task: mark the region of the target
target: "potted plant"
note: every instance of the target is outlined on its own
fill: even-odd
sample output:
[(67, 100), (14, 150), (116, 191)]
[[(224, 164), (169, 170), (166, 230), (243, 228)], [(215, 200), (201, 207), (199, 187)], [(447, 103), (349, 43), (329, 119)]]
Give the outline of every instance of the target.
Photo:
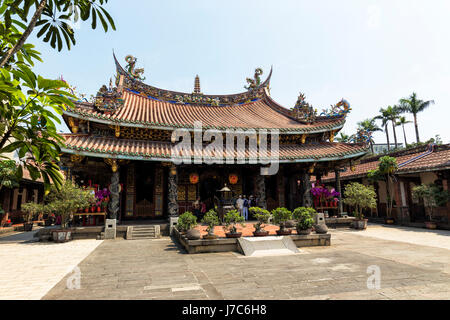
[(314, 223), (313, 214), (316, 213), (316, 209), (310, 208), (301, 207), (296, 209), (293, 212), (293, 218), (296, 220), (297, 224), (296, 226), (297, 234), (302, 235), (308, 235), (311, 233)]
[(252, 214), (258, 221), (258, 223), (254, 224), (255, 232), (254, 230), (253, 234), (255, 237), (259, 237), (268, 236), (269, 232), (264, 230), (264, 225), (268, 223), (268, 222), (271, 217), (271, 215), (269, 211), (265, 209), (257, 207), (251, 207), (249, 210)]
[(244, 217), (240, 215), (240, 213), (236, 210), (231, 210), (224, 216), (225, 228), (230, 232), (226, 233), (226, 238), (238, 238), (242, 236), (242, 232), (237, 232), (237, 228), (236, 225), (239, 224), (243, 227), (245, 227), (244, 221), (245, 221)]
[(23, 217), (24, 221), (23, 225), (24, 227), (24, 231), (27, 232), (32, 231), (33, 227), (33, 217), (39, 213), (42, 212), (42, 205), (32, 202), (23, 204), (21, 208), (24, 213)]
[(344, 193), (345, 198), (344, 201), (347, 204), (355, 208), (355, 215), (354, 228), (360, 230), (365, 230), (367, 227), (367, 223), (368, 219), (364, 219), (363, 209), (368, 208), (376, 208), (376, 194), (373, 186), (366, 186), (359, 183), (354, 182), (346, 185)]
[(437, 229), (437, 224), (434, 220), (433, 213), (433, 209), (437, 207), (445, 205), (449, 199), (449, 195), (447, 191), (443, 190), (438, 186), (434, 184), (422, 184), (422, 185), (414, 187), (412, 191), (413, 199), (418, 200), (423, 199), (424, 205), (427, 209), (428, 214), (427, 215), (429, 220), (425, 222), (426, 228), (431, 229)]
[(218, 216), (216, 211), (212, 209), (211, 208), (204, 216), (201, 222), (205, 224), (209, 227), (207, 228), (208, 234), (202, 237), (205, 239), (215, 239), (218, 237), (217, 236), (214, 232), (214, 227), (220, 224)]
[(280, 229), (276, 231), (278, 235), (290, 235), (292, 232), (292, 230), (286, 228), (286, 222), (291, 219), (292, 219), (292, 212), (285, 208), (281, 207), (273, 210), (272, 209), (272, 214), (275, 225), (276, 224), (280, 226)]
[(199, 230), (195, 229), (197, 225), (197, 218), (192, 212), (188, 211), (179, 216), (177, 226), (178, 230), (183, 234), (185, 234), (188, 239), (191, 240), (197, 240), (201, 238), (201, 235)]
[(68, 227), (70, 220), (74, 213), (95, 203), (95, 196), (89, 191), (83, 189), (72, 183), (72, 182), (68, 180), (61, 186), (60, 191), (53, 186), (45, 200), (49, 210), (61, 218), (61, 229), (57, 229), (52, 231), (53, 240), (58, 243), (70, 241), (72, 238), (72, 230)]

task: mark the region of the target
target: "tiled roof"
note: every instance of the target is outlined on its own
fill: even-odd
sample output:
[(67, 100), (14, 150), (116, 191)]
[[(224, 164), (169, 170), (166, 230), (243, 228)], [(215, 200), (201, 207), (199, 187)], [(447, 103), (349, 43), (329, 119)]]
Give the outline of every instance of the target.
[(288, 110), (283, 111), (267, 97), (259, 100), (239, 105), (213, 106), (190, 104), (178, 104), (165, 101), (160, 101), (125, 90), (123, 95), (124, 105), (110, 114), (104, 114), (88, 104), (80, 104), (74, 109), (67, 110), (65, 113), (70, 116), (79, 116), (90, 119), (106, 120), (112, 123), (131, 126), (136, 125), (146, 127), (193, 128), (195, 121), (201, 121), (204, 128), (226, 129), (231, 128), (278, 129), (282, 132), (293, 132), (304, 133), (323, 132), (342, 128), (345, 122), (345, 118), (336, 118), (322, 119), (310, 124), (301, 123), (288, 116)]
[[(401, 152), (393, 156), (397, 159), (397, 163), (400, 167), (397, 171), (398, 174), (410, 172), (417, 172), (443, 168), (450, 168), (450, 145), (438, 146), (436, 150), (428, 155), (425, 146), (413, 153), (407, 152), (403, 156)], [(373, 170), (378, 168), (380, 157), (377, 157), (372, 160), (366, 159), (361, 163), (355, 166), (355, 171), (348, 170), (341, 173), (341, 179), (346, 180), (358, 178), (366, 176), (369, 170)], [(335, 177), (334, 171), (321, 179), (324, 182), (334, 181)], [(407, 162), (410, 162), (405, 165), (401, 165)]]
[[(94, 156), (96, 153), (100, 157), (107, 155), (119, 158), (141, 159), (145, 158), (158, 160), (171, 158), (172, 143), (158, 142), (146, 140), (135, 140), (119, 139), (107, 137), (92, 136), (80, 134), (64, 134), (66, 148), (62, 150), (67, 153), (90, 153), (87, 155)], [(367, 151), (366, 145), (358, 144), (332, 143), (325, 143), (298, 145), (280, 145), (279, 154), (281, 162), (300, 161), (318, 161), (327, 159), (342, 158), (350, 158), (360, 156)], [(246, 151), (245, 159), (254, 158), (254, 155), (250, 155)]]

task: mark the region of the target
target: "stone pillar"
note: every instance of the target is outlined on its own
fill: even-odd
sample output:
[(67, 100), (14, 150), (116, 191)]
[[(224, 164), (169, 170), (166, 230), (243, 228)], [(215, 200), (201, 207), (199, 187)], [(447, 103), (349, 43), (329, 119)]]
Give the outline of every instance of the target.
[(177, 169), (175, 165), (171, 165), (169, 168), (168, 187), (168, 212), (170, 217), (177, 217), (178, 215), (179, 210), (178, 205), (178, 187), (177, 182), (178, 184), (177, 173)]
[(120, 205), (120, 188), (119, 179), (120, 175), (119, 172), (119, 167), (116, 159), (105, 159), (105, 162), (111, 166), (112, 174), (111, 179), (111, 183), (109, 187), (110, 194), (110, 201), (108, 207), (111, 219), (118, 219), (118, 216), (120, 208), (119, 203)]
[(258, 174), (256, 177), (256, 197), (258, 198), (258, 202), (257, 205), (262, 208), (267, 209), (266, 196), (265, 177), (261, 175)]
[(341, 216), (343, 212), (342, 193), (341, 183), (340, 174), (340, 169), (336, 167), (335, 172), (336, 185), (335, 188), (338, 193), (339, 191), (339, 198), (338, 196), (339, 203), (338, 212), (338, 216)]
[(312, 207), (313, 205), (312, 197), (311, 192), (312, 187), (310, 175), (308, 172), (304, 172), (301, 174), (302, 192), (303, 192), (302, 197), (302, 206), (307, 207)]

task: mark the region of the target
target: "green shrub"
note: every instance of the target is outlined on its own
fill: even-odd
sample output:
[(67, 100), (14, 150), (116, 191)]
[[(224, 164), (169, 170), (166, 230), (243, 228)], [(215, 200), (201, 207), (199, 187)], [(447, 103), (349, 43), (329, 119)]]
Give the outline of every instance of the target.
[(244, 221), (245, 221), (244, 217), (236, 210), (231, 210), (224, 216), (224, 220), (226, 228), (226, 229), (230, 231), (230, 233), (237, 233), (237, 230), (236, 225), (239, 224), (243, 227), (245, 227)]
[(177, 224), (177, 229), (180, 231), (187, 231), (193, 228), (197, 225), (197, 217), (191, 212), (187, 211), (179, 216)]
[(314, 223), (313, 215), (317, 211), (313, 208), (298, 207), (300, 208), (296, 208), (293, 212), (293, 217), (297, 222), (297, 228), (301, 230), (306, 230), (311, 229)]
[(212, 209), (205, 214), (201, 222), (209, 226), (207, 230), (209, 234), (213, 233), (214, 229), (214, 227), (220, 224), (220, 222), (216, 211)]
[(438, 185), (432, 184), (427, 185), (423, 183), (422, 185), (414, 187), (412, 191), (412, 195), (415, 200), (423, 199), (425, 207), (429, 208), (429, 220), (432, 221), (433, 219), (433, 209), (440, 206), (444, 206), (450, 198), (450, 196), (448, 192), (442, 189)]
[(41, 204), (30, 202), (31, 203), (26, 203), (21, 206), (21, 210), (26, 213), (23, 216), (24, 221), (28, 223), (31, 223), (36, 215), (43, 212), (43, 207), (45, 207)]
[(269, 211), (265, 209), (257, 207), (251, 207), (249, 210), (258, 221), (258, 223), (254, 224), (255, 230), (257, 232), (263, 232), (264, 230), (264, 225), (265, 223), (266, 225), (271, 217), (271, 215)]
[(283, 207), (279, 208), (277, 208), (273, 210), (272, 209), (272, 214), (275, 225), (276, 224), (283, 228), (285, 227), (285, 224), (287, 221), (292, 219), (292, 212), (287, 209)]
[(346, 185), (344, 193), (345, 198), (343, 202), (355, 208), (355, 217), (359, 219), (363, 219), (364, 217), (362, 211), (365, 208), (376, 208), (376, 193), (373, 186), (366, 186), (359, 183), (354, 182)]

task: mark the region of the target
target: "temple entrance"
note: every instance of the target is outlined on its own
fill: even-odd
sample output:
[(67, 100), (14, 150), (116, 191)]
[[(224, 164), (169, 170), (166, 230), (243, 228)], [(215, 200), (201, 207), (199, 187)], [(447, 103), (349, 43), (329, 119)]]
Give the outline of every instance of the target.
[(140, 217), (147, 217), (149, 218), (154, 217), (154, 170), (139, 170), (143, 168), (138, 168), (139, 174), (136, 175), (136, 205), (135, 216)]
[(205, 203), (206, 207), (206, 211), (211, 210), (209, 209), (214, 209), (215, 204), (215, 200), (218, 196), (218, 190), (219, 190), (224, 186), (220, 184), (220, 183), (219, 179), (215, 176), (210, 176), (201, 181), (200, 188), (200, 196), (201, 200)]

